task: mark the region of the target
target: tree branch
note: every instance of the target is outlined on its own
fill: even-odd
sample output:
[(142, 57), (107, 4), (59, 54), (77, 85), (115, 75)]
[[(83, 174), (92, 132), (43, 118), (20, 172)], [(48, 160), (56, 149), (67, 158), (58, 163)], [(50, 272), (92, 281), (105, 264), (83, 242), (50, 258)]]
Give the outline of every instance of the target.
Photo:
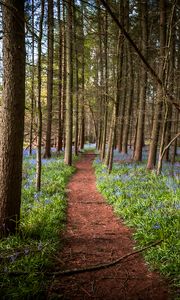
[(168, 144), (168, 146), (167, 144), (163, 150), (161, 157), (162, 159), (164, 155), (166, 150), (170, 147), (173, 142), (180, 136), (180, 132), (178, 133), (174, 136), (174, 137)]

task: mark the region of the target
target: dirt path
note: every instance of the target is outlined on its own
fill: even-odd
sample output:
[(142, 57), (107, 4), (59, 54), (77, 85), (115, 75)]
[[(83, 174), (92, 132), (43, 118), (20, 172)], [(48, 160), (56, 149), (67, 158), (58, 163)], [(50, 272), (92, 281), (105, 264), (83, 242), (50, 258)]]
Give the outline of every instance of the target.
[[(95, 155), (85, 154), (77, 164), (77, 171), (72, 178), (68, 186), (68, 196), (69, 200), (68, 209), (68, 220), (67, 229), (64, 235), (64, 246), (56, 262), (57, 270), (63, 270), (84, 267), (111, 261), (128, 253), (133, 251), (133, 243), (130, 230), (118, 219), (114, 215), (111, 207), (105, 203), (103, 198), (96, 189), (94, 172), (92, 168), (92, 162)], [(163, 300), (169, 299), (165, 284), (156, 273), (148, 272), (147, 268), (140, 255), (136, 255), (121, 263), (108, 269), (89, 273), (78, 274), (70, 277), (58, 277), (53, 282), (50, 291), (50, 299), (53, 295), (55, 299), (63, 299), (67, 300), (76, 299), (84, 299), (123, 300), (127, 299), (140, 300), (152, 299)]]

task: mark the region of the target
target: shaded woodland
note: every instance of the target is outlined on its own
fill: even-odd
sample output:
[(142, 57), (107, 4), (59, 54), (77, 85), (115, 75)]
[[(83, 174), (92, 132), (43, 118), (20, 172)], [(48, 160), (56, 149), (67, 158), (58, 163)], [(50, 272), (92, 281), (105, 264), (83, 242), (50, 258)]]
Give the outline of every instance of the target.
[(127, 153), (129, 148), (133, 150), (133, 161), (142, 161), (142, 151), (144, 146), (148, 146), (148, 156), (146, 168), (150, 170), (156, 168), (158, 175), (161, 171), (163, 159), (174, 164), (179, 144), (180, 76), (180, 7), (177, 1), (170, 1), (166, 0), (154, 1), (75, 1), (48, 0), (16, 1), (7, 0), (1, 2), (2, 59), (1, 64), (2, 73), (1, 88), (2, 92), (1, 101), (0, 176), (0, 196), (2, 200), (0, 205), (1, 231), (15, 232), (16, 222), (19, 218), (21, 191), (22, 157), (22, 149), (28, 149), (30, 154), (36, 148), (36, 184), (37, 190), (41, 190), (41, 158), (51, 158), (51, 148), (55, 147), (58, 153), (65, 152), (64, 160), (67, 165), (72, 165), (72, 154), (83, 150), (85, 143), (95, 143), (101, 158), (111, 172), (113, 161), (113, 150), (117, 149), (123, 153)]

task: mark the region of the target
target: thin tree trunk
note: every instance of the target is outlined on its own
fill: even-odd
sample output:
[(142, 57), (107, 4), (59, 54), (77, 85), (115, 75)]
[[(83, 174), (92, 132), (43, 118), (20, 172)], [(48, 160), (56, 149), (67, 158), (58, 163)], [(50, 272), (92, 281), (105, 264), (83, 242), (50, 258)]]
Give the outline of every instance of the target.
[[(34, 61), (34, 31), (32, 34), (32, 72), (31, 77), (32, 75), (31, 84), (31, 115), (30, 130), (29, 147), (29, 154), (32, 155), (32, 150), (33, 144), (32, 146), (33, 140), (33, 131), (34, 113), (34, 104), (35, 100), (34, 89), (34, 74), (35, 70)], [(32, 29), (34, 29), (34, 0), (32, 0)]]
[(67, 86), (66, 93), (66, 138), (65, 157), (65, 162), (68, 166), (72, 164), (72, 106), (73, 78), (72, 57), (72, 40), (73, 36), (72, 31), (72, 0), (67, 0), (67, 37), (66, 35), (67, 41), (66, 53), (67, 59), (67, 83), (66, 88)]
[[(113, 153), (115, 141), (115, 136), (117, 124), (118, 115), (120, 102), (120, 98), (122, 85), (123, 63), (123, 57), (124, 41), (124, 37), (119, 30), (118, 42), (117, 49), (117, 72), (116, 87), (115, 100), (113, 106), (113, 111), (111, 121), (109, 137), (108, 144), (108, 148), (105, 163), (108, 167), (110, 173), (111, 172), (113, 163)], [(120, 6), (120, 17), (124, 18), (123, 17), (124, 13), (123, 15), (124, 10), (123, 8), (123, 4), (121, 1)]]
[(52, 119), (52, 108), (53, 88), (53, 45), (54, 41), (53, 32), (54, 23), (53, 18), (53, 0), (48, 0), (48, 62), (47, 81), (47, 121), (46, 136), (46, 140), (44, 157), (46, 158), (50, 158), (51, 156), (51, 137)]
[(58, 141), (57, 150), (59, 153), (62, 149), (62, 138), (63, 140), (62, 133), (62, 33), (61, 14), (61, 4), (60, 0), (58, 0), (57, 4), (58, 16), (58, 24), (59, 36), (58, 55), (58, 105), (59, 103), (58, 112)]
[(99, 86), (100, 92), (98, 104), (98, 120), (99, 118), (98, 127), (98, 139), (97, 146), (98, 150), (100, 150), (102, 146), (102, 133), (103, 119), (102, 117), (104, 112), (103, 111), (103, 86), (104, 80), (103, 63), (103, 59), (102, 40), (102, 17), (99, 0), (97, 0), (97, 8), (98, 27), (98, 31), (99, 49), (99, 62), (98, 66), (99, 66), (98, 70), (99, 76), (97, 74), (97, 78), (99, 82)]
[(41, 156), (42, 133), (42, 119), (41, 100), (41, 66), (42, 44), (43, 27), (44, 11), (44, 0), (41, 0), (41, 11), (39, 27), (38, 49), (38, 65), (37, 63), (38, 72), (37, 76), (38, 82), (38, 90), (37, 109), (37, 141), (36, 160), (36, 187), (37, 191), (40, 191), (41, 189), (41, 171), (42, 167)]
[[(165, 96), (163, 92), (162, 86), (158, 83), (157, 92), (157, 97), (156, 101), (154, 118), (153, 122), (153, 126), (152, 130), (150, 148), (148, 158), (147, 169), (153, 169), (156, 163), (157, 148), (158, 144), (159, 134), (162, 117), (162, 113), (161, 115), (162, 109), (163, 97)], [(165, 53), (166, 39), (166, 9), (165, 0), (160, 0), (159, 6), (160, 10), (160, 61), (159, 78), (163, 81), (165, 73), (164, 66)]]
[(62, 58), (63, 64), (63, 73), (62, 80), (63, 78), (62, 93), (62, 131), (63, 141), (64, 149), (65, 151), (65, 147), (66, 141), (65, 143), (66, 137), (65, 127), (66, 117), (66, 89), (67, 71), (67, 65), (66, 48), (66, 20), (65, 7), (65, 3), (63, 0), (63, 32), (62, 36), (63, 48)]
[(82, 28), (81, 33), (81, 37), (82, 41), (81, 46), (82, 66), (81, 75), (82, 84), (81, 93), (81, 116), (80, 133), (80, 149), (82, 149), (84, 148), (85, 138), (85, 113), (84, 92), (85, 74), (85, 64), (84, 47), (84, 5), (82, 0), (81, 2), (81, 24)]
[(75, 155), (78, 155), (78, 141), (79, 123), (79, 85), (79, 70), (78, 53), (77, 35), (77, 25), (76, 12), (74, 8), (73, 12), (74, 16), (74, 45), (75, 63), (75, 115), (74, 122), (75, 126), (74, 131), (74, 141)]
[(132, 55), (131, 50), (128, 46), (129, 57), (128, 62), (129, 60), (129, 70), (128, 75), (129, 73), (128, 81), (129, 85), (128, 92), (128, 96), (126, 104), (126, 110), (124, 120), (123, 136), (122, 145), (122, 153), (127, 153), (128, 149), (128, 143), (130, 124), (130, 120), (132, 109), (133, 90), (134, 83), (133, 66)]
[(105, 28), (104, 47), (105, 65), (104, 76), (105, 84), (105, 88), (104, 105), (104, 111), (103, 130), (102, 141), (101, 152), (101, 159), (102, 161), (105, 159), (106, 149), (107, 130), (108, 114), (108, 51), (108, 16), (106, 11), (105, 18)]
[[(136, 136), (136, 140), (134, 156), (134, 160), (137, 161), (141, 161), (142, 159), (143, 138), (144, 127), (145, 115), (146, 95), (147, 83), (147, 71), (144, 67), (143, 63), (141, 61), (141, 67), (140, 80), (141, 84), (140, 89), (140, 95), (138, 111), (137, 130)], [(140, 2), (140, 15), (141, 21), (142, 41), (142, 53), (144, 56), (146, 60), (147, 58), (147, 54), (148, 54), (147, 50), (148, 42), (148, 13), (147, 0), (146, 1)]]

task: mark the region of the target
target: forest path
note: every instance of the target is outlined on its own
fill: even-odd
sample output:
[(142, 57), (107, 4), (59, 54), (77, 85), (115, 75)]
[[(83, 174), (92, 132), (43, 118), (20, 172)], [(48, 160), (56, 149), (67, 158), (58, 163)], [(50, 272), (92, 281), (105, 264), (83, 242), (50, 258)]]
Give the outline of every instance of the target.
[[(56, 262), (56, 266), (57, 270), (62, 270), (86, 267), (114, 260), (133, 251), (134, 244), (131, 231), (115, 216), (111, 207), (106, 203), (101, 195), (96, 188), (94, 171), (91, 165), (96, 155), (90, 154), (85, 154), (76, 165), (77, 169), (68, 186), (68, 218), (67, 227), (63, 237), (63, 248), (60, 252)], [(51, 285), (48, 298), (69, 300), (76, 299), (92, 299), (115, 300), (119, 299), (124, 300), (128, 299), (137, 300), (144, 300), (148, 299), (159, 300), (164, 300), (169, 299), (166, 284), (156, 273), (148, 271), (141, 255), (135, 255), (110, 268), (89, 273), (88, 272), (71, 276), (56, 277)]]

